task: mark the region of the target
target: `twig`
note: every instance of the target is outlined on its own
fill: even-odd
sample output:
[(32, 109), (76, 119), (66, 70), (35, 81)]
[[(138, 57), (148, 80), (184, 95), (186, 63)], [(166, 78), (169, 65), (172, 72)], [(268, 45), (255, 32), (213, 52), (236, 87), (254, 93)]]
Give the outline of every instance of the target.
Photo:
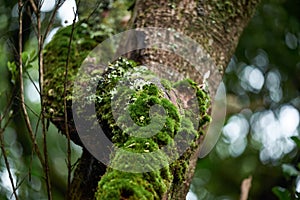
[(241, 193), (240, 200), (247, 200), (248, 198), (249, 192), (251, 188), (252, 176), (247, 177), (249, 178), (244, 179), (241, 185)]
[[(34, 14), (36, 16), (35, 14), (37, 13), (33, 11), (33, 13), (32, 13), (30, 8), (32, 8), (34, 11), (32, 4), (31, 4), (27, 7), (27, 11), (26, 11), (31, 20), (32, 20), (32, 14)], [(37, 30), (36, 26), (31, 25), (31, 27), (33, 30), (36, 36), (37, 36)]]
[[(11, 119), (12, 115), (7, 113), (9, 112), (8, 111), (11, 103), (11, 101), (7, 106), (5, 110), (4, 116), (0, 116), (0, 139), (1, 151), (4, 158), (5, 165), (8, 172), (9, 177), (10, 181), (13, 191), (13, 196), (14, 194), (16, 200), (18, 200), (17, 190), (14, 183), (13, 176), (11, 171), (9, 162), (5, 147), (3, 133), (9, 123), (9, 122)], [(18, 1), (19, 17), (19, 54), (20, 76), (24, 75), (23, 74), (22, 71), (22, 59), (21, 55), (22, 49), (22, 26), (23, 20), (22, 22), (23, 14), (23, 4), (21, 0)], [(3, 128), (2, 126), (2, 121), (5, 117), (8, 114), (8, 118), (4, 126)], [(21, 99), (25, 97), (24, 96), (22, 92), (23, 86), (23, 82), (20, 83), (21, 89)], [(23, 105), (22, 102), (21, 100), (21, 105)], [(22, 78), (19, 80), (22, 81)]]
[[(8, 172), (9, 177), (10, 181), (13, 191), (13, 195), (14, 195), (16, 200), (18, 200), (18, 197), (16, 192), (17, 190), (16, 186), (15, 188), (13, 177), (10, 169), (10, 165), (8, 159), (8, 158), (5, 147), (3, 134), (10, 121), (12, 117), (13, 116), (9, 114), (8, 118), (6, 122), (2, 128), (2, 121), (5, 117), (6, 114), (4, 114), (4, 116), (0, 116), (0, 139), (1, 151), (4, 158), (5, 166)], [(10, 105), (11, 107), (12, 97), (6, 108), (6, 110), (9, 110)], [(6, 113), (6, 111), (4, 112)]]
[(44, 34), (46, 36), (43, 38), (46, 38), (50, 31), (55, 19), (56, 14), (58, 10), (62, 5), (65, 1), (66, 0), (57, 0), (59, 1), (55, 4), (57, 4), (54, 9), (52, 13), (50, 18), (49, 23)]
[(47, 133), (45, 121), (45, 109), (43, 97), (44, 92), (43, 89), (44, 81), (43, 60), (43, 49), (44, 39), (43, 39), (41, 23), (40, 10), (38, 10), (37, 14), (36, 12), (37, 17), (37, 21), (38, 41), (38, 57), (39, 75), (39, 79), (41, 108), (41, 118), (43, 141), (44, 164), (45, 178), (47, 188), (48, 200), (52, 199), (51, 187), (50, 176), (50, 172), (48, 159), (47, 140)]
[(22, 13), (23, 5), (22, 0), (19, 0), (19, 4), (18, 2), (19, 8), (19, 47), (18, 51), (19, 59), (18, 58), (19, 66), (19, 74), (20, 94), (21, 108), (24, 118), (26, 126), (28, 130), (31, 141), (34, 146), (35, 151), (42, 165), (44, 165), (44, 161), (41, 153), (37, 144), (36, 139), (34, 136), (33, 131), (27, 110), (26, 108), (24, 94), (23, 72), (22, 52), (23, 51), (22, 44), (22, 31), (23, 33), (22, 25), (23, 11)]
[(28, 72), (27, 70), (26, 72), (25, 72), (27, 76), (31, 82), (34, 86), (37, 92), (40, 94), (40, 92), (37, 85), (35, 83), (32, 78)]
[(10, 168), (10, 166), (6, 152), (5, 146), (4, 143), (3, 132), (4, 134), (4, 129), (0, 128), (0, 138), (1, 148), (2, 154), (4, 158), (6, 169), (7, 169), (10, 181), (13, 191), (13, 195), (14, 195), (16, 200), (18, 200), (18, 197), (16, 191), (17, 190), (14, 184), (14, 182), (12, 174)]
[(64, 0), (58, 0), (57, 4), (54, 9), (50, 18), (50, 20), (44, 35), (42, 33), (42, 29), (40, 13), (40, 8), (43, 2), (43, 0), (37, 7), (36, 4), (32, 1), (34, 0), (30, 0), (31, 5), (37, 18), (37, 27), (38, 49), (38, 55), (39, 77), (39, 89), (41, 108), (41, 113), (40, 115), (39, 122), (41, 122), (42, 126), (43, 144), (44, 162), (43, 166), (45, 175), (45, 179), (47, 188), (48, 199), (51, 200), (52, 198), (51, 188), (50, 173), (48, 158), (47, 139), (47, 133), (45, 119), (45, 114), (44, 97), (43, 99), (44, 93), (44, 83), (43, 50), (44, 42), (46, 38), (46, 37), (50, 31), (52, 26), (54, 22), (55, 16), (57, 11), (61, 6), (63, 4)]
[(50, 21), (48, 25), (44, 34), (43, 36), (42, 33), (42, 28), (41, 23), (40, 10), (36, 13), (37, 17), (37, 23), (38, 41), (38, 45), (39, 51), (38, 55), (39, 71), (39, 84), (40, 88), (41, 110), (41, 115), (40, 119), (42, 126), (42, 130), (44, 149), (43, 148), (44, 153), (45, 163), (44, 167), (46, 178), (47, 191), (48, 195), (48, 199), (51, 200), (52, 198), (51, 189), (50, 172), (48, 160), (47, 139), (47, 133), (45, 119), (45, 114), (44, 97), (43, 99), (44, 93), (44, 82), (43, 51), (44, 42), (46, 38), (46, 37), (50, 31), (54, 21), (57, 11), (61, 6), (64, 2), (64, 0), (58, 0), (57, 4), (54, 9), (50, 18)]
[[(31, 107), (24, 102), (25, 106), (31, 113), (37, 117), (39, 117), (39, 114), (34, 111)], [(15, 98), (21, 102), (21, 101), (20, 97), (15, 97)]]
[(15, 94), (15, 89), (13, 89), (13, 90), (10, 96), (7, 100), (8, 103), (7, 104), (5, 108), (3, 113), (0, 113), (0, 128), (2, 127), (3, 133), (4, 131), (8, 125), (9, 124), (9, 120), (7, 120), (3, 127), (2, 126), (2, 121), (5, 117), (6, 119), (6, 115), (10, 115), (10, 109), (13, 103), (13, 100), (14, 96), (12, 94)]
[(35, 0), (29, 0), (30, 3), (32, 7), (35, 14), (39, 13), (38, 12), (38, 9), (34, 1)]
[[(45, 121), (43, 101), (43, 81), (44, 83), (43, 76), (43, 55), (42, 51), (43, 47), (43, 40), (44, 42), (43, 36), (41, 33), (41, 24), (40, 9), (40, 5), (37, 6), (33, 0), (29, 0), (32, 8), (37, 18), (37, 27), (38, 49), (38, 54), (39, 76), (40, 91), (41, 105), (41, 119), (42, 123), (43, 141), (44, 147), (43, 145), (44, 160), (39, 150), (38, 146), (36, 142), (35, 135), (33, 131), (27, 111), (25, 103), (24, 94), (23, 75), (22, 60), (21, 56), (22, 50), (22, 16), (20, 15), (20, 22), (19, 45), (19, 56), (20, 74), (19, 72), (20, 78), (20, 85), (21, 101), (22, 109), (27, 127), (29, 131), (29, 133), (31, 140), (34, 145), (34, 149), (38, 156), (44, 169), (45, 176), (48, 196), (48, 199), (52, 200), (51, 189), (49, 171), (48, 155), (47, 148), (47, 139), (46, 134)], [(23, 1), (19, 0), (20, 4)]]
[(88, 16), (86, 20), (89, 21), (90, 19), (96, 12), (103, 4), (100, 0), (98, 3), (97, 1), (97, 4), (90, 14)]
[[(70, 38), (68, 46), (68, 53), (66, 61), (64, 83), (64, 114), (65, 128), (67, 139), (67, 165), (68, 171), (67, 190), (67, 194), (69, 193), (71, 182), (71, 173), (72, 169), (71, 158), (71, 149), (70, 136), (68, 124), (67, 104), (67, 95), (68, 77), (68, 72), (69, 62), (70, 58), (71, 48), (73, 37), (75, 26), (77, 15), (77, 11), (74, 10), (74, 8), (73, 8), (74, 16)], [(78, 8), (78, 6), (80, 2), (78, 2), (77, 6)]]

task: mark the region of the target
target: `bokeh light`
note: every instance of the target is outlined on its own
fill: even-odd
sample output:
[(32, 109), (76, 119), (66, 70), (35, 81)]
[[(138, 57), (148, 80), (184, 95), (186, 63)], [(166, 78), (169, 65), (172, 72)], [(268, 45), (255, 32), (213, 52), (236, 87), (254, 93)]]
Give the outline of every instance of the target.
[(241, 85), (245, 90), (250, 91), (256, 93), (260, 92), (264, 83), (264, 76), (260, 69), (254, 66), (250, 65), (248, 66), (246, 66), (242, 71), (240, 77), (241, 81)]
[(234, 115), (229, 118), (229, 119), (226, 125), (224, 126), (223, 131), (223, 138), (225, 142), (229, 144), (229, 154), (234, 157), (241, 155), (245, 149), (247, 144), (247, 140), (246, 137), (248, 133), (249, 129), (249, 124), (246, 118), (242, 115)]
[[(61, 20), (61, 25), (63, 26), (67, 26), (72, 24), (75, 17), (75, 15), (77, 8), (75, 1), (76, 0), (66, 0), (63, 4), (59, 9), (58, 12), (58, 16)], [(78, 21), (78, 17), (76, 17), (76, 21)]]
[(299, 112), (293, 106), (289, 105), (283, 105), (282, 107), (273, 111), (271, 110), (266, 110), (256, 113), (251, 117), (250, 121), (252, 129), (252, 134), (254, 141), (261, 142), (262, 146), (260, 150), (260, 158), (263, 163), (268, 162), (274, 160), (280, 159), (286, 154), (292, 151), (295, 146), (295, 144), (291, 139), (292, 136), (298, 136), (297, 128), (299, 124)]
[(48, 12), (54, 9), (55, 5), (55, 0), (44, 0), (43, 2), (42, 0), (41, 12)]

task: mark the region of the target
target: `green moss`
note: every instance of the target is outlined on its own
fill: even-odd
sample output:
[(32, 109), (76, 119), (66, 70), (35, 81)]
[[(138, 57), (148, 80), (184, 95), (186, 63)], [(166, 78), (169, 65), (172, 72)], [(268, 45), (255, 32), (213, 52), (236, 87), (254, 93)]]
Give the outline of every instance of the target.
[(154, 199), (155, 194), (153, 190), (153, 186), (149, 185), (142, 175), (140, 175), (109, 169), (106, 174), (106, 175), (102, 177), (96, 194), (96, 199), (103, 199), (116, 200), (124, 198), (129, 199), (136, 200), (143, 199), (147, 200), (148, 199)]
[[(96, 102), (97, 116), (102, 127), (110, 138), (119, 149), (111, 157), (111, 167), (114, 169), (109, 169), (99, 182), (98, 189), (96, 196), (97, 199), (161, 199), (163, 195), (170, 187), (173, 182), (182, 182), (185, 177), (188, 165), (188, 156), (176, 161), (171, 165), (168, 163), (173, 159), (159, 149), (168, 145), (168, 151), (172, 151), (176, 152), (176, 147), (174, 143), (174, 137), (178, 137), (182, 134), (198, 140), (200, 132), (196, 130), (190, 117), (196, 114), (180, 113), (178, 107), (164, 96), (165, 88), (161, 88), (147, 80), (152, 80), (153, 75), (145, 68), (139, 66), (134, 62), (121, 58), (109, 66), (109, 69), (103, 75), (97, 88), (97, 97), (102, 100)], [(199, 88), (196, 83), (190, 80), (185, 80), (185, 83), (195, 90), (201, 111), (198, 118), (201, 122), (208, 121), (207, 114), (209, 103), (208, 95)], [(142, 173), (136, 173), (120, 172), (115, 168), (131, 171), (132, 163), (135, 163), (135, 167), (146, 168), (152, 172)], [(164, 122), (162, 128), (149, 137), (137, 137), (140, 131), (155, 131), (160, 122)], [(160, 111), (150, 113), (151, 107), (155, 105), (160, 105), (164, 110), (165, 118)], [(131, 156), (130, 152), (144, 156), (141, 164), (136, 158)], [(126, 127), (129, 116), (135, 124), (135, 126)], [(159, 170), (154, 168), (164, 161), (165, 167)], [(191, 149), (196, 148), (195, 143), (188, 141), (188, 145)], [(172, 84), (168, 82), (164, 82), (167, 83), (168, 91), (172, 89)], [(124, 114), (124, 104), (128, 109), (129, 115)], [(140, 80), (140, 73), (143, 73), (143, 80)], [(174, 83), (174, 87), (183, 83)], [(186, 142), (186, 138), (182, 138), (182, 142)], [(147, 154), (151, 152), (159, 152), (155, 154)], [(129, 98), (124, 102), (124, 96)], [(148, 125), (149, 129), (140, 129), (147, 127)], [(118, 113), (118, 115), (114, 115), (113, 112)], [(112, 107), (117, 108), (113, 111)]]
[[(157, 104), (162, 106), (167, 110), (175, 110), (174, 105), (164, 105), (162, 90), (153, 84), (148, 84), (147, 81), (141, 82), (137, 85), (137, 79), (132, 78), (137, 73), (144, 72), (148, 73), (143, 69), (137, 68), (135, 63), (124, 59), (120, 59), (113, 64), (103, 76), (101, 83), (98, 88), (97, 93), (101, 98), (101, 102), (97, 102), (96, 105), (99, 120), (102, 126), (112, 135), (108, 134), (111, 138), (115, 145), (121, 148), (127, 152), (140, 153), (148, 153), (158, 150), (160, 145), (164, 144), (171, 139), (166, 130), (162, 130), (162, 140), (156, 136), (149, 138), (140, 138), (129, 136), (131, 132), (137, 132), (136, 127), (129, 127), (123, 130), (116, 124), (116, 120), (121, 124), (126, 122), (128, 116), (119, 116), (115, 120), (111, 108), (113, 98), (116, 104), (113, 106), (123, 108), (123, 102), (119, 102), (122, 95), (130, 97), (126, 103), (131, 117), (134, 122), (142, 127), (147, 125), (151, 122), (149, 110), (151, 106)], [(151, 166), (149, 165), (151, 172), (138, 174), (122, 172), (112, 169), (108, 170), (99, 183), (98, 191), (96, 195), (97, 199), (119, 199), (123, 198), (132, 199), (160, 199), (161, 195), (166, 191), (171, 181), (171, 176), (168, 168), (161, 170), (151, 170)], [(117, 166), (125, 170), (132, 163), (137, 161), (118, 150), (112, 159), (112, 166)], [(162, 159), (168, 164), (168, 157), (162, 153), (145, 158), (151, 163), (160, 163)], [(118, 81), (124, 81), (128, 86), (115, 91)], [(122, 110), (116, 110), (117, 113), (122, 113)], [(166, 121), (176, 121), (171, 118)], [(133, 86), (133, 90), (127, 88)], [(121, 174), (120, 178), (115, 176)], [(116, 177), (118, 181), (113, 181)], [(109, 185), (112, 180), (113, 184)], [(179, 115), (176, 119), (179, 120)], [(170, 130), (176, 130), (174, 128)]]
[(177, 183), (182, 183), (184, 181), (188, 166), (189, 162), (185, 160), (188, 158), (183, 158), (185, 159), (180, 159), (174, 162), (174, 164), (172, 166), (174, 171), (173, 172), (174, 176), (174, 180), (172, 181), (176, 184)]
[[(70, 37), (72, 30), (71, 26), (61, 29), (57, 32), (52, 41), (45, 47), (44, 54), (45, 59), (44, 62), (44, 69), (45, 73), (44, 78), (45, 82), (44, 87), (46, 94), (45, 103), (48, 108), (47, 112), (51, 109), (53, 112), (50, 114), (58, 117), (63, 116), (63, 108), (64, 80), (66, 69), (66, 64), (69, 51), (70, 52), (68, 68), (68, 82), (71, 83), (74, 79), (78, 69), (83, 61), (91, 50), (101, 41), (110, 35), (110, 32), (100, 37), (92, 38), (84, 33), (88, 31), (83, 25), (83, 22), (81, 22), (76, 24), (74, 31), (72, 42), (69, 50), (69, 45)], [(71, 89), (69, 86), (67, 92), (68, 96), (71, 96)], [(70, 97), (67, 99), (71, 99)]]
[(162, 78), (161, 83), (166, 90), (170, 91), (172, 88), (172, 84), (170, 83), (171, 82), (165, 79), (163, 79)]
[(127, 199), (138, 200), (143, 199), (147, 200), (150, 199), (154, 200), (155, 199), (160, 199), (159, 193), (160, 194), (167, 190), (167, 187), (162, 178), (160, 172), (150, 172), (142, 174), (134, 174), (115, 170), (109, 169), (106, 174), (99, 183), (99, 188), (96, 194), (96, 199), (108, 199), (112, 200)]
[[(44, 88), (45, 93), (44, 100), (46, 108), (46, 114), (62, 131), (64, 126), (63, 118), (64, 114), (63, 99), (67, 57), (69, 53), (67, 97), (68, 111), (71, 111), (71, 101), (77, 98), (84, 99), (83, 104), (95, 104), (99, 122), (108, 137), (120, 150), (111, 155), (112, 166), (116, 166), (126, 170), (126, 162), (136, 162), (126, 155), (123, 151), (147, 155), (149, 172), (143, 173), (131, 173), (119, 171), (115, 169), (108, 169), (99, 182), (97, 191), (95, 195), (96, 199), (161, 199), (163, 195), (175, 182), (184, 180), (188, 162), (180, 159), (169, 165), (172, 159), (162, 151), (156, 151), (167, 145), (170, 152), (176, 152), (176, 147), (174, 143), (174, 138), (183, 131), (197, 139), (202, 130), (196, 130), (191, 121), (193, 113), (180, 112), (178, 106), (165, 97), (165, 91), (170, 92), (177, 85), (162, 79), (162, 88), (150, 83), (154, 75), (144, 67), (138, 66), (135, 62), (124, 59), (119, 60), (110, 65), (104, 74), (96, 69), (91, 72), (94, 76), (94, 80), (89, 80), (83, 76), (82, 84), (92, 81), (96, 81), (98, 85), (96, 94), (88, 96), (84, 94), (72, 94), (72, 84), (83, 61), (94, 47), (115, 32), (110, 27), (117, 29), (116, 25), (110, 26), (114, 22), (109, 19), (102, 21), (99, 16), (90, 20), (84, 20), (75, 24), (75, 30), (71, 26), (60, 29), (49, 44), (45, 47), (44, 58), (45, 83)], [(122, 120), (126, 120), (127, 116), (119, 115), (116, 120), (111, 108), (116, 107), (115, 113), (123, 113), (124, 103), (120, 100), (122, 95), (130, 97), (127, 102), (129, 113), (134, 123), (139, 126), (122, 128)], [(207, 120), (207, 97), (193, 82), (193, 86), (199, 93), (199, 104), (202, 108), (201, 119), (204, 124)], [(137, 133), (139, 127), (149, 127), (148, 130), (160, 126), (163, 121), (162, 128), (152, 136), (147, 138), (133, 136), (129, 133)], [(164, 109), (165, 118), (160, 111), (150, 112), (152, 106), (157, 105)], [(115, 89), (121, 81), (127, 86), (117, 91)], [(164, 163), (160, 170), (154, 167), (156, 163)], [(70, 48), (69, 44), (71, 32), (74, 31)], [(119, 14), (118, 20), (122, 19), (118, 12), (114, 11), (111, 15)], [(159, 152), (149, 157), (150, 152)], [(144, 81), (139, 79), (142, 72)], [(71, 137), (74, 142), (75, 130)], [(108, 48), (107, 54), (111, 53)], [(130, 87), (134, 88), (128, 91)]]
[[(67, 101), (67, 109), (71, 114), (71, 102), (74, 97), (72, 94), (73, 86), (72, 84), (83, 61), (91, 51), (100, 43), (109, 37), (118, 32), (122, 31), (126, 27), (120, 26), (124, 16), (131, 14), (126, 9), (132, 2), (132, 0), (126, 0), (124, 1), (113, 2), (111, 9), (107, 16), (103, 17), (103, 13), (104, 5), (99, 5), (96, 10), (94, 10), (95, 6), (91, 9), (83, 9), (86, 6), (90, 8), (91, 4), (87, 3), (80, 6), (85, 14), (87, 10), (94, 11), (94, 15), (82, 16), (79, 18), (84, 19), (76, 23), (73, 30), (72, 25), (60, 29), (46, 46), (44, 50), (44, 89), (45, 93), (43, 98), (46, 109), (45, 115), (64, 133), (64, 128), (65, 126), (63, 121), (64, 115), (64, 87), (66, 68), (66, 64), (69, 53), (68, 71), (67, 82), (68, 80), (66, 97)], [(71, 138), (75, 143), (80, 143), (75, 131), (75, 133), (71, 132)], [(86, 97), (81, 94), (75, 98), (83, 98), (90, 101), (94, 98), (92, 97)], [(107, 49), (106, 53), (111, 53), (111, 49)], [(96, 68), (93, 73), (99, 74)], [(72, 40), (71, 45), (69, 49), (70, 38)], [(71, 116), (68, 121), (72, 121)], [(73, 31), (73, 37), (70, 36)], [(91, 80), (82, 80), (86, 82)]]

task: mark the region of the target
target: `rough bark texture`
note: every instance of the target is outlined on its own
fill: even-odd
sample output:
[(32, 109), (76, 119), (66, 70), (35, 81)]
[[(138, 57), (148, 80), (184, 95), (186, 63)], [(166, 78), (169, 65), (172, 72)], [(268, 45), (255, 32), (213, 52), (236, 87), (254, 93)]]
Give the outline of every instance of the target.
[[(199, 43), (200, 48), (196, 48), (193, 54), (199, 66), (194, 66), (179, 56), (168, 52), (150, 49), (135, 52), (129, 56), (136, 61), (149, 66), (152, 71), (160, 73), (162, 77), (176, 81), (188, 77), (200, 84), (204, 82), (204, 74), (210, 71), (209, 84), (209, 93), (213, 96), (221, 80), (222, 74), (233, 53), (238, 42), (239, 37), (253, 14), (259, 0), (237, 0), (233, 1), (213, 0), (170, 0), (166, 1), (162, 0), (151, 1), (139, 0), (135, 4), (131, 26), (135, 28), (152, 27), (168, 28), (188, 36)], [(49, 118), (64, 134), (63, 89), (66, 56), (68, 52), (68, 38), (71, 32), (71, 27), (61, 31), (47, 47), (45, 55), (45, 88), (46, 92), (45, 101), (47, 106), (46, 110)], [(153, 199), (185, 199), (194, 171), (201, 143), (203, 136), (199, 136), (194, 147), (182, 155), (169, 169), (170, 177), (166, 175), (158, 175), (163, 178), (165, 185), (160, 191), (159, 196), (154, 195)], [(70, 53), (69, 76), (68, 101), (71, 105), (71, 88), (73, 77), (82, 61), (90, 50), (97, 44), (112, 33), (105, 32), (99, 24), (103, 22), (97, 16), (79, 23), (76, 27)], [(109, 169), (105, 172), (106, 168), (85, 150), (75, 171), (70, 194), (68, 195), (69, 199), (93, 199), (99, 180), (110, 173), (116, 173)], [(72, 122), (71, 111), (68, 115), (72, 140), (77, 144), (82, 145), (76, 134), (76, 130)], [(124, 191), (121, 198), (126, 199), (135, 195)], [(152, 175), (135, 175), (139, 181), (142, 176), (152, 180)], [(145, 42), (151, 36), (151, 32), (145, 32)], [(157, 63), (163, 63), (164, 68), (157, 68)], [(174, 71), (172, 75), (163, 72)], [(161, 181), (160, 177), (152, 181)], [(101, 186), (102, 182), (97, 190), (102, 191)], [(186, 168), (180, 166), (187, 164)], [(122, 23), (120, 19), (117, 23)], [(103, 31), (99, 36), (99, 31)]]
[(104, 173), (106, 169), (106, 166), (100, 162), (93, 158), (93, 156), (85, 149), (83, 149), (83, 153), (74, 173), (74, 177), (72, 182), (71, 189), (67, 195), (67, 199), (79, 199), (77, 200), (89, 199), (93, 198), (95, 194), (99, 179)]
[[(153, 1), (139, 0), (136, 3), (132, 22), (134, 28), (151, 27), (169, 28), (188, 36), (200, 44), (200, 48), (204, 49), (205, 54), (196, 49), (193, 56), (197, 59), (199, 66), (192, 66), (188, 61), (177, 55), (162, 51), (150, 49), (146, 49), (138, 52), (133, 57), (138, 61), (151, 67), (157, 73), (172, 71), (176, 71), (178, 73), (173, 73), (171, 78), (168, 74), (164, 76), (173, 80), (177, 80), (179, 76), (189, 77), (201, 84), (206, 73), (210, 70), (210, 76), (208, 82), (212, 99), (220, 82), (224, 71), (237, 45), (240, 36), (244, 28), (252, 17), (259, 0), (252, 0), (248, 1), (242, 0), (233, 1), (207, 0), (174, 0), (170, 1), (160, 0)], [(202, 138), (198, 138), (198, 146), (191, 155), (187, 155), (184, 159), (189, 159), (189, 166), (185, 177), (181, 183), (173, 183), (173, 187), (168, 191), (170, 199), (185, 199), (194, 171), (201, 143)], [(145, 37), (154, 37), (149, 33), (145, 33)], [(163, 67), (157, 67), (159, 63), (163, 63)], [(206, 61), (212, 59), (212, 63)]]
[[(234, 52), (241, 34), (254, 12), (256, 7), (260, 0), (240, 0), (234, 1), (206, 0), (171, 0), (167, 1), (161, 0), (151, 1), (137, 0), (134, 12), (134, 17), (132, 22), (134, 28), (149, 27), (171, 28), (190, 37), (194, 40), (199, 43), (201, 47), (205, 50), (207, 55), (202, 55), (199, 59), (199, 52), (195, 51), (195, 60), (198, 56), (199, 64), (197, 70), (202, 74), (195, 74), (194, 66), (190, 66), (188, 62), (178, 56), (165, 53), (156, 52), (152, 50), (146, 50), (140, 53), (138, 60), (143, 63), (164, 63), (165, 66), (170, 66), (172, 70), (177, 69), (180, 74), (184, 73), (186, 77), (190, 77), (198, 79), (200, 84), (205, 73), (210, 69), (211, 79), (210, 91), (214, 93), (220, 82), (225, 68)], [(212, 59), (214, 63), (207, 67), (201, 63), (207, 59)]]

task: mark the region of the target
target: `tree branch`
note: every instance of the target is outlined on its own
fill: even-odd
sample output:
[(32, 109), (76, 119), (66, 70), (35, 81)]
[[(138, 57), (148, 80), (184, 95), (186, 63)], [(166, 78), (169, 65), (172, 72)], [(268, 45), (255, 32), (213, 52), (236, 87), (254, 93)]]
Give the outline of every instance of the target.
[(34, 134), (26, 107), (24, 95), (23, 71), (22, 52), (23, 51), (22, 44), (22, 35), (23, 31), (22, 28), (23, 8), (24, 4), (23, 6), (22, 0), (19, 0), (19, 5), (18, 3), (19, 9), (19, 47), (18, 52), (19, 58), (18, 63), (19, 61), (19, 73), (20, 89), (20, 93), (21, 109), (25, 120), (26, 126), (29, 132), (29, 134), (31, 141), (34, 146), (34, 149), (42, 165), (44, 165), (44, 160), (37, 144)]
[[(75, 26), (77, 16), (77, 12), (73, 7), (74, 17), (72, 25), (71, 34), (69, 40), (67, 57), (66, 62), (65, 70), (64, 83), (64, 87), (63, 94), (64, 98), (63, 102), (64, 106), (64, 118), (65, 128), (65, 132), (67, 139), (67, 165), (68, 171), (67, 190), (67, 194), (69, 193), (71, 182), (71, 173), (72, 169), (71, 156), (71, 141), (70, 137), (68, 120), (67, 101), (67, 94), (69, 66), (70, 56), (71, 52), (71, 48), (73, 37)], [(77, 5), (78, 7), (79, 5), (79, 1)]]
[(42, 34), (41, 19), (40, 14), (41, 14), (39, 9), (36, 14), (37, 15), (37, 19), (38, 45), (38, 56), (39, 76), (40, 95), (41, 105), (41, 120), (42, 128), (43, 142), (44, 164), (45, 179), (47, 188), (48, 199), (51, 200), (52, 198), (51, 187), (50, 176), (50, 172), (48, 159), (47, 140), (47, 133), (45, 119), (45, 115), (44, 96), (44, 81), (43, 60), (43, 53), (44, 37)]
[(10, 121), (12, 117), (12, 115), (13, 114), (9, 113), (6, 122), (2, 128), (2, 121), (5, 117), (10, 106), (12, 102), (12, 98), (10, 98), (10, 100), (5, 110), (4, 115), (0, 114), (0, 139), (1, 151), (4, 158), (5, 166), (7, 170), (9, 177), (10, 181), (13, 191), (13, 195), (14, 195), (16, 200), (18, 200), (18, 196), (16, 191), (17, 189), (15, 186), (11, 170), (10, 165), (9, 163), (7, 154), (4, 142), (4, 132)]

